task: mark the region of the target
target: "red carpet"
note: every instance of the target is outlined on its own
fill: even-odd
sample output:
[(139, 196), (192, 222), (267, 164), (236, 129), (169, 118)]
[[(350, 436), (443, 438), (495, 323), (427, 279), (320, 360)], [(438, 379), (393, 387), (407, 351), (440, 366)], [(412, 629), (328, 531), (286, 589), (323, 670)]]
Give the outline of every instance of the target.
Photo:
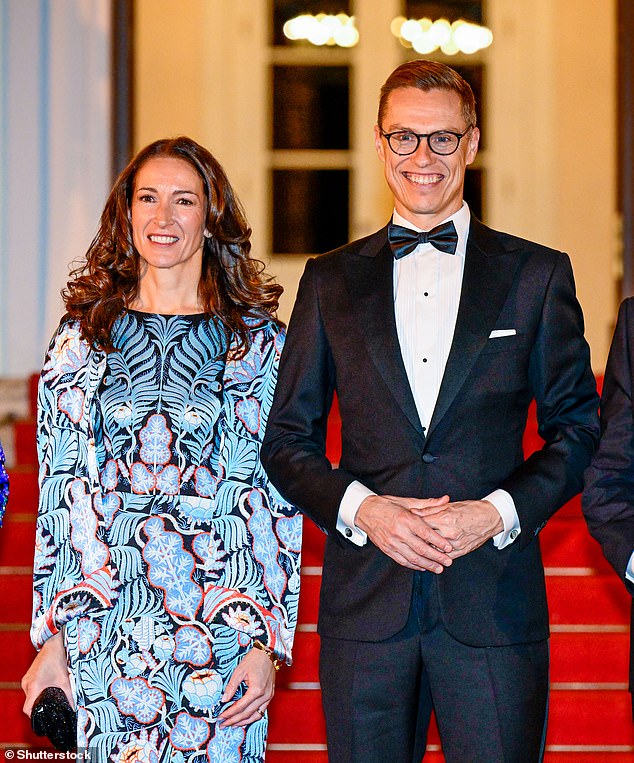
[[(540, 536), (545, 564), (553, 634), (551, 641), (551, 694), (546, 763), (634, 763), (634, 729), (627, 689), (629, 597), (587, 532), (580, 512), (579, 499), (573, 500), (552, 519)], [(37, 491), (33, 422), (20, 422), (16, 427), (17, 467), (11, 471), (11, 493), (4, 527), (0, 531), (0, 596), (3, 603), (0, 614), (0, 747), (22, 744), (41, 746), (41, 740), (33, 736), (21, 710), (23, 699), (18, 683), (34, 654), (27, 635), (31, 604), (30, 579)], [(294, 666), (278, 673), (278, 687), (270, 714), (268, 763), (326, 763), (327, 757), (317, 669), (319, 643), (316, 622), (324, 538), (320, 532), (307, 520), (304, 539), (302, 596)], [(425, 763), (443, 763), (436, 726), (430, 732)], [(336, 462), (339, 457), (337, 414), (334, 410), (328, 445), (330, 458)], [(527, 451), (538, 444), (533, 422), (527, 434)]]

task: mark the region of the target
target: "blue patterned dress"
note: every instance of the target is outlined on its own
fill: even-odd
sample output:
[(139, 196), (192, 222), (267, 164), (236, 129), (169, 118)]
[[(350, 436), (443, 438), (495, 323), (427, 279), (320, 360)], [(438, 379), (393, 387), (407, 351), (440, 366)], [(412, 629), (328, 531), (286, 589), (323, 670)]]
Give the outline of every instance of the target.
[(0, 528), (2, 524), (9, 493), (9, 478), (5, 468), (5, 455), (0, 442)]
[(89, 350), (75, 323), (63, 323), (52, 341), (40, 382), (38, 434), (41, 491), (34, 570), (34, 612), (32, 639), (37, 647), (64, 625), (64, 635), (78, 711), (78, 745), (91, 747), (99, 761), (254, 763), (264, 759), (268, 717), (242, 728), (220, 728), (214, 721), (222, 710), (221, 696), (230, 675), (255, 638), (270, 646), (280, 658), (290, 663), (299, 592), (301, 517), (271, 486), (259, 462), (259, 449), (272, 397), (284, 332), (270, 321), (252, 321), (252, 347), (242, 360), (234, 360), (220, 325), (204, 316), (162, 316), (126, 311), (112, 329), (116, 351), (107, 355)]

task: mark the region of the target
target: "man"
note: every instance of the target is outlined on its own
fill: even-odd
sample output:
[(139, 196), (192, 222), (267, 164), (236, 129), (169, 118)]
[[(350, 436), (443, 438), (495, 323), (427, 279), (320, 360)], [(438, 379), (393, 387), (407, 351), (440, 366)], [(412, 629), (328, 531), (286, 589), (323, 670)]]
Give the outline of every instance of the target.
[[(601, 401), (601, 437), (599, 446), (585, 475), (585, 486), (582, 498), (583, 511), (591, 533), (599, 542), (607, 559), (612, 565), (630, 593), (634, 595), (634, 380), (634, 299), (626, 299), (621, 306), (606, 368)], [(630, 637), (630, 691), (634, 693), (634, 640)], [(634, 632), (634, 606), (632, 612), (632, 632)], [(634, 718), (634, 697), (633, 693), (633, 714)]]
[[(434, 707), (447, 763), (532, 762), (540, 759), (544, 736), (548, 680), (548, 620), (543, 569), (536, 536), (556, 509), (577, 492), (598, 437), (597, 397), (568, 257), (563, 254), (489, 229), (471, 216), (463, 198), (464, 172), (476, 155), (479, 137), (472, 90), (456, 72), (441, 64), (418, 60), (398, 66), (382, 88), (374, 143), (395, 201), (392, 225), (306, 264), (290, 326), (261, 458), (275, 486), (327, 533), (319, 618), (321, 642), (320, 672), (330, 760), (336, 763), (419, 763), (424, 753), (428, 721)], [(325, 457), (326, 421), (335, 391), (342, 419), (342, 454), (339, 468), (333, 470)], [(531, 399), (535, 398), (544, 448), (524, 461), (521, 441)]]

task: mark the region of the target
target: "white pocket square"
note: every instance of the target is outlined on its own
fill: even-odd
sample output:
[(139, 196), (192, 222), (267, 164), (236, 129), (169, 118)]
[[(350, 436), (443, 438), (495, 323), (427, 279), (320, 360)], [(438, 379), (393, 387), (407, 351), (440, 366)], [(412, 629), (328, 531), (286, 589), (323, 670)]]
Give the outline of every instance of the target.
[(498, 330), (494, 330), (489, 334), (489, 339), (502, 338), (500, 337), (513, 336), (517, 334), (516, 329), (502, 329)]

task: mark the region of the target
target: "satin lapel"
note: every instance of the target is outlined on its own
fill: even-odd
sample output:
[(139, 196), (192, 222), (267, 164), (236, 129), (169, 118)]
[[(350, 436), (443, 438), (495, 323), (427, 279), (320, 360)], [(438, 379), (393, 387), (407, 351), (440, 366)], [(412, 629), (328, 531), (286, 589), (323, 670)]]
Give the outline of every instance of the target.
[[(344, 259), (348, 290), (353, 296), (352, 302), (357, 320), (363, 331), (368, 351), (378, 371), (406, 417), (420, 436), (425, 438), (402, 359), (395, 321), (393, 287), (393, 256), (387, 241), (386, 228), (373, 235), (358, 254), (351, 254)], [(364, 380), (360, 379), (358, 383), (363, 384)]]
[(429, 436), (450, 407), (466, 380), (479, 354), (486, 344), (513, 282), (520, 258), (502, 248), (495, 233), (472, 218), (467, 248), (460, 301), (453, 341), (429, 429)]

